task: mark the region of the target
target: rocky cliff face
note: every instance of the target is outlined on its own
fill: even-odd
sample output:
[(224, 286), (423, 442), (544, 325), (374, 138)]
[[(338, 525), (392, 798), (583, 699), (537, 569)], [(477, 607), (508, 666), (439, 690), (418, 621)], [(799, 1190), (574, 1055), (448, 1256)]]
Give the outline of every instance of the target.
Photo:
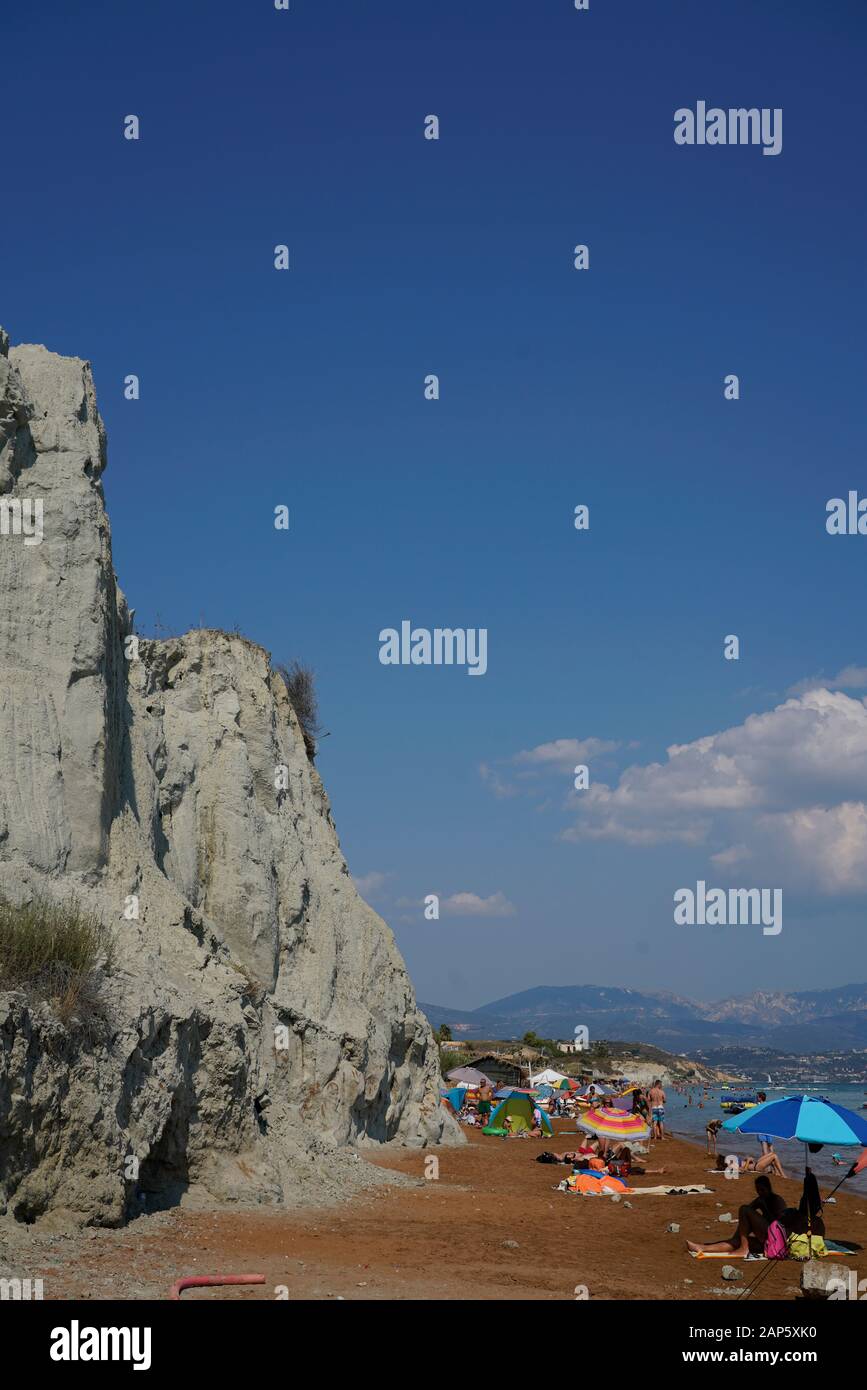
[(388, 928), (356, 894), (338, 844), (324, 789), (305, 747), (285, 686), (262, 649), (239, 637), (199, 630), (177, 640), (133, 642), (130, 612), (116, 582), (100, 477), (107, 461), (89, 364), (32, 346), (14, 347), (0, 333), (0, 521), (0, 692), (0, 892), (18, 902), (38, 892), (63, 900), (71, 893), (116, 926), (118, 960), (112, 978), (108, 1030), (92, 1042), (19, 992), (0, 994), (0, 1211), (26, 1221), (63, 1210), (77, 1220), (112, 1225), (132, 1212), (179, 1200), (292, 1201), (323, 1161), (349, 1172), (338, 1147), (397, 1139), (410, 1143), (461, 1141), (439, 1103), (437, 1051)]

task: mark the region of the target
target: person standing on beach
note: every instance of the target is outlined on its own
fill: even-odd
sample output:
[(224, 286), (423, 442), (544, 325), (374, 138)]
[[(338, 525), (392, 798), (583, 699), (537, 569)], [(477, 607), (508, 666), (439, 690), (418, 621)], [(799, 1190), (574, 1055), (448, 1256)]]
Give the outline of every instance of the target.
[(492, 1108), (493, 1093), (491, 1087), (485, 1083), (479, 1092), (478, 1109), (479, 1120), (483, 1128), (490, 1123)]
[(652, 1122), (652, 1128), (651, 1137), (660, 1140), (664, 1139), (664, 1122), (666, 1097), (659, 1078), (657, 1078), (649, 1092), (649, 1100), (651, 1108)]
[[(773, 1153), (773, 1148), (774, 1136), (764, 1133), (757, 1134), (763, 1157)], [(765, 1091), (759, 1091), (757, 1094), (757, 1101), (760, 1105), (766, 1102), (767, 1098)]]

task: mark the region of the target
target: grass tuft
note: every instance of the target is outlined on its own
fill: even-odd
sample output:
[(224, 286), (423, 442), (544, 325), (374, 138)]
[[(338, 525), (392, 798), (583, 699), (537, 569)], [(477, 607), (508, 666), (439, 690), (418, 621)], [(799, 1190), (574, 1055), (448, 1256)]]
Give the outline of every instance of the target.
[(65, 1023), (75, 1020), (84, 1027), (92, 1026), (104, 1013), (103, 984), (114, 965), (115, 947), (113, 933), (96, 915), (84, 909), (73, 896), (60, 904), (38, 894), (30, 903), (17, 906), (0, 898), (0, 989), (22, 989), (34, 999), (49, 1002), (60, 1020)]

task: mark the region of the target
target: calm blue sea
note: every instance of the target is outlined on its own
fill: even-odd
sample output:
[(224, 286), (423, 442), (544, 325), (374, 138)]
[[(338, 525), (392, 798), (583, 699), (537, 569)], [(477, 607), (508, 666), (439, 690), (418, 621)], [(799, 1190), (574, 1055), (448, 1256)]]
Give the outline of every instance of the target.
[[(672, 1133), (705, 1143), (705, 1127), (709, 1118), (724, 1118), (726, 1114), (720, 1107), (721, 1090), (711, 1091), (702, 1108), (697, 1106), (702, 1097), (701, 1091), (693, 1090), (693, 1106), (688, 1106), (686, 1097), (668, 1088), (666, 1124)], [(767, 1085), (761, 1086), (770, 1101), (793, 1093), (820, 1096), (857, 1113), (867, 1122), (867, 1087), (856, 1084), (828, 1087), (779, 1088)], [(810, 1155), (810, 1166), (821, 1179), (822, 1192), (828, 1193), (828, 1178), (833, 1186), (860, 1153), (860, 1148), (843, 1148), (836, 1150), (844, 1160), (845, 1166), (835, 1166), (831, 1158), (834, 1149), (825, 1148), (818, 1154)], [(719, 1134), (717, 1138), (717, 1152), (757, 1157), (762, 1150), (756, 1136)], [(777, 1140), (775, 1146), (788, 1177), (803, 1175), (805, 1150), (803, 1145), (792, 1141)], [(840, 1190), (867, 1193), (867, 1170), (847, 1181)], [(747, 1093), (752, 1089), (747, 1085), (742, 1092)], [(737, 1093), (741, 1088), (728, 1088)]]

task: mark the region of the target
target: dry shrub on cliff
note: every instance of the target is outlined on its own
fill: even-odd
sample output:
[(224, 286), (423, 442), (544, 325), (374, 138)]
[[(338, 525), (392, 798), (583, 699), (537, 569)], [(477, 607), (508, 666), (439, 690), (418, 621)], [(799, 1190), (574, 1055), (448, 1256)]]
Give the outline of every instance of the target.
[(35, 999), (49, 1001), (57, 1015), (64, 1023), (74, 1020), (89, 1028), (103, 1012), (103, 984), (114, 963), (114, 940), (112, 931), (95, 915), (82, 908), (75, 897), (59, 904), (41, 896), (35, 896), (29, 904), (16, 905), (0, 899), (0, 988), (23, 990)]
[(316, 750), (316, 739), (321, 732), (321, 725), (313, 670), (295, 660), (289, 667), (280, 664), (275, 668), (283, 680), (303, 734), (308, 757), (312, 760)]

